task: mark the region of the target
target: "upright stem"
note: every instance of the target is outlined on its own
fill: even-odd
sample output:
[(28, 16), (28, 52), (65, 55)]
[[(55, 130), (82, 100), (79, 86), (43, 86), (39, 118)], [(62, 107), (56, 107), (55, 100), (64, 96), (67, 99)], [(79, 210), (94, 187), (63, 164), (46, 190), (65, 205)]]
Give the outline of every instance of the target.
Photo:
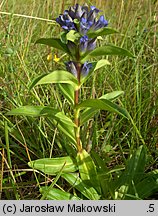
[[(80, 123), (79, 114), (79, 110), (75, 108), (74, 113), (74, 121), (76, 125), (75, 132), (76, 142), (78, 151), (79, 153), (82, 149), (82, 144), (80, 138)], [(80, 87), (80, 79), (81, 67), (80, 63), (77, 63), (77, 77), (79, 86), (77, 90), (75, 90), (74, 95), (74, 102), (75, 106), (79, 103)]]

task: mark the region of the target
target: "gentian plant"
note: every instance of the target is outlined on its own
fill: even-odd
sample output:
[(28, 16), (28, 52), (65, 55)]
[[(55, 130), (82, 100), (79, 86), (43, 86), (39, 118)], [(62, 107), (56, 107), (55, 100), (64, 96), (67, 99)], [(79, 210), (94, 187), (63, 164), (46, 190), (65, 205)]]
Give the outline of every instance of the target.
[[(67, 143), (65, 147), (67, 156), (61, 157), (40, 159), (29, 162), (29, 166), (33, 168), (41, 171), (47, 174), (56, 176), (52, 184), (48, 187), (41, 187), (42, 199), (98, 199), (109, 198), (113, 199), (122, 198), (129, 188), (123, 181), (122, 175), (113, 185), (110, 181), (111, 175), (103, 165), (103, 162), (97, 153), (92, 148), (92, 151), (87, 151), (86, 146), (83, 142), (81, 135), (81, 128), (100, 110), (104, 110), (118, 114), (128, 119), (130, 116), (126, 110), (112, 101), (122, 94), (122, 91), (117, 91), (106, 94), (96, 99), (90, 99), (82, 100), (80, 90), (86, 81), (100, 68), (110, 64), (108, 60), (103, 58), (96, 61), (91, 61), (95, 57), (113, 55), (120, 55), (134, 58), (132, 53), (122, 48), (107, 44), (97, 48), (97, 40), (101, 37), (112, 34), (117, 33), (117, 31), (108, 27), (108, 22), (103, 15), (99, 16), (100, 10), (93, 6), (89, 7), (86, 5), (81, 6), (77, 4), (67, 10), (56, 18), (56, 22), (61, 26), (62, 30), (58, 38), (54, 37), (50, 38), (41, 38), (35, 43), (44, 44), (66, 53), (68, 57), (68, 61), (64, 62), (65, 70), (56, 70), (47, 74), (43, 74), (32, 81), (29, 87), (31, 89), (38, 85), (54, 83), (59, 85), (62, 94), (67, 100), (73, 111), (72, 115), (65, 114), (65, 111), (48, 106), (24, 106), (11, 110), (7, 115), (23, 115), (36, 117), (41, 116), (51, 118), (58, 129), (66, 137)], [(76, 189), (74, 194), (55, 188), (54, 185), (58, 181), (59, 177), (64, 178), (72, 187)], [(127, 170), (124, 174), (126, 181), (130, 181), (128, 175), (128, 171), (132, 169), (131, 165), (137, 156), (145, 154), (142, 146), (135, 155), (131, 158), (131, 162), (127, 166)]]

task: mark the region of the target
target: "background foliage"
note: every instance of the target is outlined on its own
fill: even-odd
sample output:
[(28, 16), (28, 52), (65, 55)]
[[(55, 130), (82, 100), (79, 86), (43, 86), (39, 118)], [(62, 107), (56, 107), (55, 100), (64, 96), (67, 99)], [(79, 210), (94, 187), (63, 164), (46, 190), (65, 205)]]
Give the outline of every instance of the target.
[[(69, 147), (64, 137), (59, 134), (58, 130), (51, 121), (44, 118), (20, 117), (10, 117), (3, 115), (8, 111), (16, 107), (27, 105), (50, 105), (55, 108), (66, 109), (68, 113), (71, 113), (66, 99), (61, 95), (60, 90), (61, 86), (38, 86), (33, 91), (29, 91), (28, 83), (36, 76), (63, 67), (62, 62), (66, 57), (60, 52), (45, 46), (38, 45), (34, 45), (34, 42), (41, 37), (46, 37), (57, 36), (60, 30), (51, 20), (56, 17), (66, 8), (77, 1), (27, 0), (28, 1), (19, 0), (3, 0), (0, 4), (0, 20), (1, 25), (0, 40), (0, 106), (1, 110), (0, 125), (0, 152), (1, 156), (0, 173), (0, 191), (2, 199), (38, 199), (41, 197), (38, 187), (50, 185), (53, 180), (56, 188), (61, 188), (66, 191), (72, 190), (66, 181), (62, 179), (54, 179), (40, 172), (33, 172), (28, 166), (27, 162), (41, 158), (49, 157), (66, 156)], [(120, 57), (108, 57), (111, 65), (96, 71), (95, 76), (86, 83), (81, 92), (84, 99), (99, 97), (103, 94), (116, 90), (124, 91), (125, 93), (118, 103), (127, 109), (132, 117), (135, 129), (131, 122), (119, 116), (102, 111), (95, 116), (93, 127), (90, 121), (87, 130), (87, 137), (85, 137), (85, 149), (95, 148), (94, 157), (96, 151), (100, 156), (104, 164), (100, 169), (105, 169), (105, 165), (113, 171), (113, 175), (117, 176), (126, 165), (128, 170), (133, 169), (127, 163), (127, 161), (136, 149), (143, 144), (146, 147), (147, 155), (146, 159), (147, 163), (143, 165), (146, 173), (157, 168), (157, 157), (158, 131), (157, 127), (158, 117), (158, 85), (157, 62), (158, 57), (157, 46), (157, 12), (158, 1), (146, 0), (138, 1), (136, 0), (106, 1), (97, 0), (85, 2), (102, 9), (105, 16), (109, 22), (109, 26), (116, 29), (121, 33), (106, 37), (105, 41), (100, 40), (101, 47), (105, 43), (112, 43), (118, 46), (128, 49), (136, 55), (137, 59), (131, 59)], [(55, 54), (60, 58), (58, 62), (53, 60), (49, 61), (51, 57), (51, 53)], [(143, 152), (141, 146), (136, 154)], [(143, 198), (150, 198), (150, 194), (146, 194)], [(123, 182), (128, 173), (121, 177)], [(68, 180), (69, 176), (65, 174), (64, 178)], [(156, 191), (153, 197), (157, 198)], [(126, 188), (121, 188), (124, 192)], [(85, 1), (79, 1), (80, 4)], [(7, 12), (11, 14), (2, 13)], [(144, 185), (146, 185), (145, 178)]]

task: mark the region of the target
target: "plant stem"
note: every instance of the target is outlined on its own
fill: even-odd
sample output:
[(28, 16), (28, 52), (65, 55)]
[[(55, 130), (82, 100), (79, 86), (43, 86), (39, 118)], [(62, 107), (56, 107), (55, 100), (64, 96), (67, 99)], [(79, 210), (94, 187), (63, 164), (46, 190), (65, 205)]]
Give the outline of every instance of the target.
[[(74, 114), (74, 121), (76, 125), (75, 131), (76, 143), (78, 151), (79, 152), (81, 152), (82, 148), (82, 144), (80, 138), (80, 124), (79, 113), (79, 109), (76, 109), (75, 107)], [(80, 63), (77, 63), (77, 74), (78, 84), (78, 88), (79, 89), (75, 90), (74, 95), (74, 102), (75, 106), (79, 103), (80, 87), (80, 79), (81, 67)]]

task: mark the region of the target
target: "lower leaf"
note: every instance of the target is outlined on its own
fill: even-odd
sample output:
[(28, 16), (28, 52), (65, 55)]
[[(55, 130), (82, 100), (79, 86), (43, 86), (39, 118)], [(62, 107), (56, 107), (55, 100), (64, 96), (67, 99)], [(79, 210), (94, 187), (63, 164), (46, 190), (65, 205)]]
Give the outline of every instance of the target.
[(81, 152), (78, 152), (77, 157), (77, 162), (79, 169), (80, 176), (83, 182), (88, 185), (91, 186), (93, 186), (96, 190), (100, 192), (100, 187), (97, 174), (96, 167), (94, 163), (94, 162), (90, 156), (86, 151), (86, 150), (83, 149)]
[(48, 187), (42, 187), (40, 190), (41, 194), (45, 194), (45, 198), (49, 200), (80, 200), (80, 198), (76, 196), (74, 196), (74, 195), (64, 191), (60, 190), (56, 188), (48, 189)]
[(139, 195), (140, 198), (143, 199), (148, 198), (154, 194), (154, 193), (158, 192), (158, 170), (155, 170), (151, 172), (147, 174), (146, 174), (145, 178), (136, 185), (136, 190)]
[(63, 176), (62, 177), (68, 182), (82, 194), (87, 198), (90, 200), (98, 200), (100, 199), (100, 195), (98, 193), (94, 188), (95, 187), (91, 187), (84, 183), (78, 175), (77, 173), (65, 173), (61, 175)]
[[(33, 161), (29, 162), (28, 164), (31, 168), (39, 170), (46, 174), (52, 175), (56, 175), (62, 169), (62, 172), (65, 173), (71, 172), (75, 172), (78, 168), (74, 161), (68, 156), (67, 157), (53, 158), (48, 158), (40, 159)], [(63, 167), (63, 169), (61, 168)]]

